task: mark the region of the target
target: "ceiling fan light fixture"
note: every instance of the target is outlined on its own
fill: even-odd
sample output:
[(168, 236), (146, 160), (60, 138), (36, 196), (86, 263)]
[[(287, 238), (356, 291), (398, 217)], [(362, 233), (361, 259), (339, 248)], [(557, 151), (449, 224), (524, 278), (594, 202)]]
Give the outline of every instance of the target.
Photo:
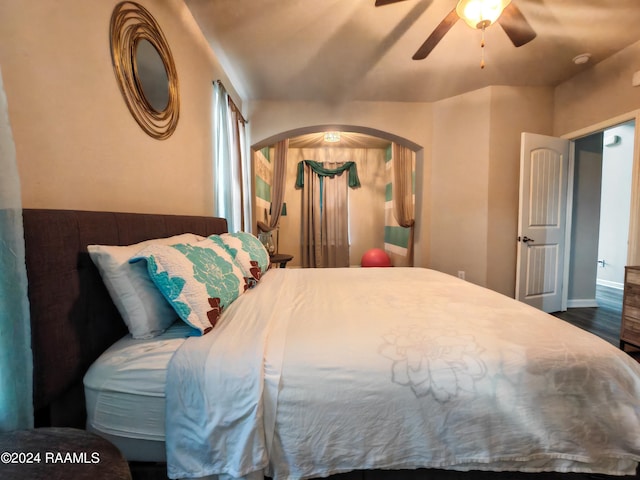
[(483, 29), (491, 25), (499, 18), (503, 11), (510, 2), (510, 0), (460, 0), (456, 7), (456, 12), (460, 18), (464, 20), (471, 28), (478, 29)]

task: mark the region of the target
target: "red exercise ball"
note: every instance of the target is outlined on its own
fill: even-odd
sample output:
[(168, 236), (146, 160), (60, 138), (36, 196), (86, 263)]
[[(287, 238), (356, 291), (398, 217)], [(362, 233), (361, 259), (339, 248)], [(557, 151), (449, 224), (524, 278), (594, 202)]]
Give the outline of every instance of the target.
[(389, 256), (384, 250), (377, 248), (373, 248), (364, 253), (361, 259), (361, 267), (391, 267), (391, 261)]

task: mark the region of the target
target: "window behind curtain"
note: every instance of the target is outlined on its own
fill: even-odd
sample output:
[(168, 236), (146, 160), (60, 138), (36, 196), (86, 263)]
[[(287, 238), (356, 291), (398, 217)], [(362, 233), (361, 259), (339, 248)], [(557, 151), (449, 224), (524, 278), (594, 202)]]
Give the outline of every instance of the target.
[(214, 215), (226, 218), (230, 232), (250, 230), (251, 216), (251, 183), (249, 177), (248, 155), (247, 154), (245, 122), (240, 113), (233, 103), (221, 82), (217, 81), (214, 85), (213, 159), (214, 169)]

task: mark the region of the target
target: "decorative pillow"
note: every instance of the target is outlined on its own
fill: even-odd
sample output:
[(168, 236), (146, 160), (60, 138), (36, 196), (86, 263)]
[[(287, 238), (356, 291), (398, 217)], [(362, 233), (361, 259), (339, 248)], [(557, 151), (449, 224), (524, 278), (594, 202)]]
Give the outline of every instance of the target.
[(215, 325), (224, 309), (243, 293), (249, 287), (241, 269), (227, 251), (209, 239), (205, 239), (195, 244), (150, 245), (131, 258), (129, 262), (136, 262), (145, 259), (149, 276), (183, 321), (195, 329), (200, 336), (208, 333)]
[(208, 238), (221, 245), (231, 254), (243, 271), (249, 282), (250, 287), (255, 286), (263, 274), (268, 270), (270, 263), (269, 255), (264, 246), (257, 237), (249, 233), (243, 232), (235, 232), (209, 236)]
[(175, 312), (150, 279), (144, 264), (129, 264), (129, 258), (147, 246), (153, 244), (195, 243), (205, 238), (194, 234), (188, 233), (167, 238), (154, 239), (131, 245), (123, 246), (89, 245), (88, 251), (92, 260), (97, 267), (108, 291), (130, 332), (133, 338), (140, 339), (152, 338), (162, 333), (178, 318)]

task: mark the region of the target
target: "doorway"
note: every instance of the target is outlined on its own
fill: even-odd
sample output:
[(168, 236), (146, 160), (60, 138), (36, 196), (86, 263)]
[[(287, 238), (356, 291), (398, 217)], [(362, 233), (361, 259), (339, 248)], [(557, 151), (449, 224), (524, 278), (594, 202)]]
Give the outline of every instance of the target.
[(557, 315), (604, 338), (614, 344), (618, 345), (623, 295), (624, 268), (628, 261), (629, 220), (631, 215), (635, 125), (635, 119), (627, 122), (595, 132), (574, 140), (573, 188), (571, 203), (570, 253), (567, 280), (567, 311)]
[(567, 289), (567, 307), (597, 307), (596, 294), (596, 285), (599, 285), (622, 290), (624, 278), (624, 267), (627, 263), (634, 141), (635, 122), (634, 120), (612, 127), (575, 140), (571, 223), (569, 269)]

